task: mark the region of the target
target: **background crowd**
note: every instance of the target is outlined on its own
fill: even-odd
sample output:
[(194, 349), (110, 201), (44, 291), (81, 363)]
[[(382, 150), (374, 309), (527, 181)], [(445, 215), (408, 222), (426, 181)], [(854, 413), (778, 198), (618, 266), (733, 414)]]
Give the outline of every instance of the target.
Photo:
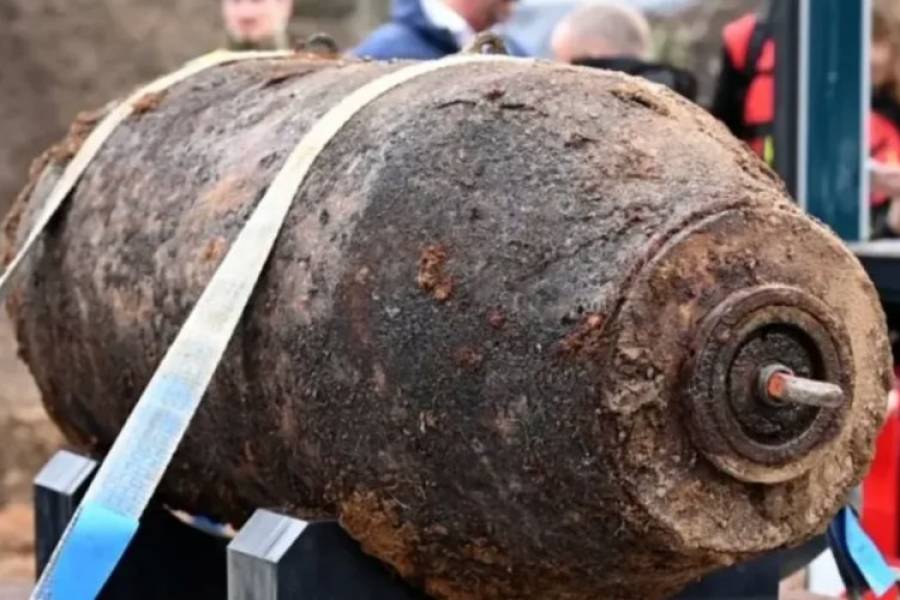
[[(480, 32), (496, 28), (506, 39), (506, 48), (513, 55), (548, 52), (551, 59), (582, 66), (621, 71), (663, 84), (694, 101), (698, 100), (698, 81), (691, 72), (657, 61), (650, 23), (633, 2), (607, 0), (566, 3), (533, 22), (529, 31), (510, 23), (518, 0), (394, 0), (390, 19), (348, 52), (354, 56), (378, 59), (434, 59), (466, 49)], [(767, 11), (752, 11), (727, 24), (722, 30), (722, 53), (715, 96), (708, 108), (768, 163), (774, 162), (775, 80), (776, 47)], [(873, 103), (871, 117), (872, 237), (877, 238), (900, 237), (900, 4), (894, 0), (875, 0), (871, 62)], [(223, 4), (231, 48), (290, 46), (287, 31), (292, 3), (288, 0), (225, 0)]]

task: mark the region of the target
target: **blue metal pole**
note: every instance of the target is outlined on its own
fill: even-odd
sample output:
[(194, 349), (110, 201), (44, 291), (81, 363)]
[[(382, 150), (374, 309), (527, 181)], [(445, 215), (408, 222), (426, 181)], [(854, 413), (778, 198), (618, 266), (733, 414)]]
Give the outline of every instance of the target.
[(868, 237), (868, 175), (866, 169), (868, 154), (868, 119), (870, 100), (869, 64), (871, 0), (801, 0), (801, 75), (799, 172), (798, 198), (808, 211), (827, 224), (847, 241), (858, 241)]

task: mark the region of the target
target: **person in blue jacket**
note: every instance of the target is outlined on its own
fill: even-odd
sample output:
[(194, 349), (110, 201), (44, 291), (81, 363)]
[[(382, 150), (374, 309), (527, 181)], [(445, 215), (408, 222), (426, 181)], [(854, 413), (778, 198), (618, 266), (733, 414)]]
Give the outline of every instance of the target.
[(434, 59), (455, 53), (468, 46), (478, 33), (487, 30), (507, 19), (516, 0), (394, 0), (391, 21), (378, 28), (352, 52), (355, 56), (382, 60), (395, 59), (416, 59), (421, 60)]

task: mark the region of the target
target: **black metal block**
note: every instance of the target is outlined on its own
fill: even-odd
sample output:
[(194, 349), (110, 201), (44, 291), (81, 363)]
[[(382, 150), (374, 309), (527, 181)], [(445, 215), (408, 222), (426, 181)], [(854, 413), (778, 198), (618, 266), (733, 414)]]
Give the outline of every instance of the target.
[(36, 573), (42, 573), (57, 543), (71, 519), (90, 483), (98, 465), (96, 461), (63, 450), (56, 453), (44, 466), (34, 480), (35, 533), (36, 547)]
[(713, 573), (692, 586), (677, 596), (672, 600), (778, 600), (780, 578), (780, 557), (775, 555)]
[(760, 558), (712, 573), (693, 585), (672, 600), (778, 600), (780, 581), (805, 567), (829, 546), (824, 536), (819, 536), (799, 547), (775, 552)]
[(335, 522), (307, 522), (259, 509), (246, 524), (228, 548), (228, 600), (422, 600), (426, 597), (409, 587), (379, 562), (363, 553), (358, 544)]
[[(228, 540), (210, 535), (189, 526), (163, 508), (151, 507), (144, 516), (139, 530), (100, 596), (100, 600), (187, 600), (220, 599), (226, 596), (225, 550)], [(61, 450), (45, 466), (34, 480), (34, 493), (37, 573), (41, 573), (90, 484), (98, 465), (96, 461)]]
[(226, 549), (229, 539), (214, 536), (186, 524), (164, 508), (154, 507), (147, 511), (141, 521), (141, 525), (135, 537), (100, 596), (100, 600), (219, 600), (226, 598)]

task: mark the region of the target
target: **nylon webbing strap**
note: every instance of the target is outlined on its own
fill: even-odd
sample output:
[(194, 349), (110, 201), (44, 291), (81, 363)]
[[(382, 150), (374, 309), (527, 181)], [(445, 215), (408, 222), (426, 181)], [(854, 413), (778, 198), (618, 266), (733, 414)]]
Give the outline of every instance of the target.
[(294, 199), (320, 153), (355, 115), (386, 92), (421, 76), (456, 65), (512, 59), (494, 55), (457, 55), (443, 59), (409, 66), (372, 81), (350, 94), (315, 123), (289, 157), (228, 251), (159, 366), (104, 461), (31, 598), (47, 599), (90, 600), (98, 594), (137, 530), (139, 519), (150, 501), (194, 415), (233, 334), (277, 238), (279, 232)]
[(38, 220), (18, 252), (0, 277), (0, 304), (4, 300), (13, 277), (29, 254), (52, 218), (64, 203), (91, 162), (118, 126), (133, 114), (135, 103), (150, 94), (157, 94), (210, 68), (228, 63), (246, 60), (283, 57), (292, 53), (283, 51), (261, 52), (240, 52), (218, 51), (200, 57), (188, 63), (179, 70), (154, 81), (139, 89), (102, 119), (86, 139), (76, 154), (66, 167), (60, 179), (56, 184), (45, 202)]

